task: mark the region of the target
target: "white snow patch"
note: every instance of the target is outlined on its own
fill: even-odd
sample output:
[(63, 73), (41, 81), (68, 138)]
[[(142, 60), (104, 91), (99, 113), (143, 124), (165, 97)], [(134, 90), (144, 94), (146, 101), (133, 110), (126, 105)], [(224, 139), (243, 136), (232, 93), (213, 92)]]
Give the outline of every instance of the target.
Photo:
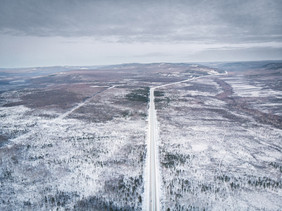
[(200, 152), (206, 150), (208, 147), (208, 145), (202, 143), (198, 143), (196, 144), (192, 144), (191, 146), (193, 150), (193, 151)]

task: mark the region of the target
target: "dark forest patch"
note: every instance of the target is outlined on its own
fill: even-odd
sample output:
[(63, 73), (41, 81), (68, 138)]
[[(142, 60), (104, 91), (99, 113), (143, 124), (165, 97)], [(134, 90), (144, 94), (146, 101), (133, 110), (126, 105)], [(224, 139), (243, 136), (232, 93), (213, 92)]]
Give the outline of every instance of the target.
[(145, 103), (149, 102), (149, 89), (150, 91), (149, 87), (147, 87), (140, 89), (136, 89), (134, 90), (130, 93), (126, 95), (126, 98), (131, 101), (147, 102)]
[(21, 97), (21, 101), (17, 102), (8, 103), (3, 106), (8, 107), (20, 105), (24, 105), (30, 108), (37, 108), (50, 107), (68, 108), (72, 107), (74, 103), (80, 102), (82, 100), (77, 94), (70, 92), (62, 90), (50, 90), (46, 91), (40, 90), (41, 91), (36, 91), (30, 94), (25, 95)]

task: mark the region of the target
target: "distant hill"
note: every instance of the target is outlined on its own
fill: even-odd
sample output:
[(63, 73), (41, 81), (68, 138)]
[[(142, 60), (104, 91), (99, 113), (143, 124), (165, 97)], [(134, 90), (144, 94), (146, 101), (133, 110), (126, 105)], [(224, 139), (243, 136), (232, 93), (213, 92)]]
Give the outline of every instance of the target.
[(263, 66), (263, 68), (270, 69), (274, 70), (282, 68), (282, 62), (280, 63), (270, 63)]
[(224, 62), (206, 63), (202, 63), (208, 66), (224, 70), (229, 71), (241, 71), (253, 69), (267, 68), (271, 69), (276, 68), (280, 68), (282, 65), (282, 61), (280, 60), (276, 60), (278, 61), (259, 61), (241, 62)]

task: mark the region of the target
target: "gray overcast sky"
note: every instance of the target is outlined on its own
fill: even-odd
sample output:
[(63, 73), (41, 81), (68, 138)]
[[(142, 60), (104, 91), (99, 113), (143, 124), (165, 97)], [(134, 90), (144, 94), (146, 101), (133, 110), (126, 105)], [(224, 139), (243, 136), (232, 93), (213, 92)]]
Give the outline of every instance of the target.
[(99, 0), (0, 0), (0, 67), (40, 66), (59, 65), (91, 65), (133, 62), (183, 62), (255, 60), (282, 59), (282, 0), (150, 0)]

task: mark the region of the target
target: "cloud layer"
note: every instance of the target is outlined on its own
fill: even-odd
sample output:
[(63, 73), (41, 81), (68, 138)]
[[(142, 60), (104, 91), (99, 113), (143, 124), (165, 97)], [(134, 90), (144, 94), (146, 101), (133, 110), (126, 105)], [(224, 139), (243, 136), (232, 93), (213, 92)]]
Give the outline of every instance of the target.
[(6, 34), (41, 36), (90, 36), (98, 39), (102, 39), (126, 42), (133, 41), (143, 42), (162, 41), (196, 41), (201, 40), (215, 42), (239, 42), (243, 41), (254, 42), (281, 40), (282, 34), (282, 2), (278, 0), (182, 0), (152, 1), (122, 0), (117, 1), (111, 0), (100, 1), (80, 0), (27, 0), (23, 1), (17, 0), (1, 0), (0, 15), (0, 32)]
[(282, 0), (277, 0), (0, 0), (0, 67), (62, 65), (83, 65), (108, 64), (130, 62), (176, 62), (244, 60), (282, 59)]

